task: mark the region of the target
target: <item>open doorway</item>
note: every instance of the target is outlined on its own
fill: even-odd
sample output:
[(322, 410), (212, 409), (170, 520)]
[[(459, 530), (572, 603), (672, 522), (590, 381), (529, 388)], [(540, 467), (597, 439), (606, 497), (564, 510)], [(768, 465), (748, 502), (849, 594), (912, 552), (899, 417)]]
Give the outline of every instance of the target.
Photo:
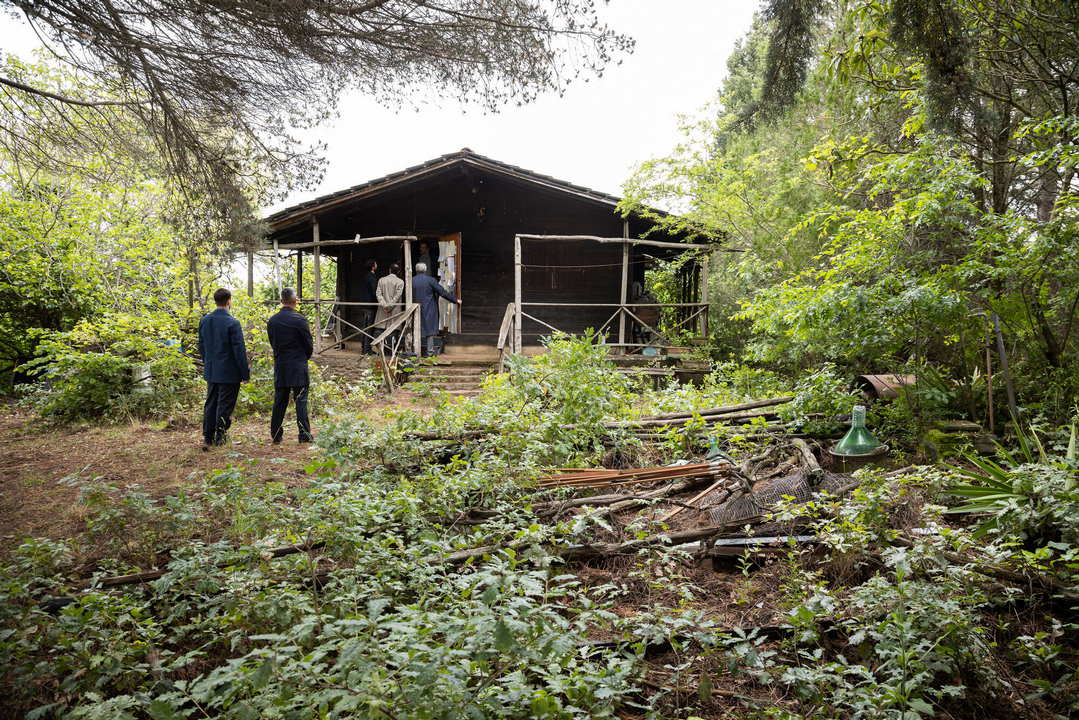
[[(414, 274), (418, 264), (422, 262), (427, 266), (427, 274), (435, 278), (442, 286), (451, 291), (457, 300), (462, 300), (461, 233), (453, 233), (445, 235), (420, 236), (419, 240), (413, 242), (412, 253)], [(439, 303), (440, 332), (454, 334), (462, 332), (462, 316), (460, 306), (451, 304), (440, 298)]]

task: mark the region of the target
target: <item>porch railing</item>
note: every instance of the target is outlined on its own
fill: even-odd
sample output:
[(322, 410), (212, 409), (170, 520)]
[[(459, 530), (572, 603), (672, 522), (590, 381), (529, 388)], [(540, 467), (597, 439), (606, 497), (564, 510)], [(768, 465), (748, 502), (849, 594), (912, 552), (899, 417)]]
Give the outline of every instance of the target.
[(507, 305), (501, 324), (496, 347), (498, 351), (498, 373), (505, 372), (505, 361), (507, 354), (520, 353), (520, 348), (515, 347), (516, 344), (514, 340), (516, 333), (514, 332), (516, 321), (516, 304), (512, 302)]
[[(605, 337), (614, 332), (613, 327), (623, 320), (632, 327), (651, 333), (652, 337), (648, 342), (605, 342), (608, 346), (629, 354), (642, 351), (646, 347), (671, 348), (679, 346), (674, 343), (674, 335), (681, 329), (696, 339), (706, 337), (708, 332), (707, 321), (708, 303), (577, 303), (524, 302), (508, 304), (500, 328), (498, 344), (501, 371), (505, 355), (522, 352), (522, 327), (524, 320), (530, 320), (553, 332), (564, 331), (536, 315), (542, 313), (542, 308), (569, 308), (573, 309), (612, 308), (613, 312), (596, 331), (597, 336)], [(647, 308), (681, 310), (682, 317), (672, 322), (664, 323), (661, 331), (657, 326), (661, 324), (656, 320), (650, 323), (641, 318), (641, 310)], [(529, 313), (525, 308), (538, 308)]]
[[(420, 353), (420, 340), (419, 303), (398, 304), (399, 311), (375, 325), (374, 321), (361, 327), (345, 319), (341, 309), (349, 307), (369, 308), (377, 311), (379, 303), (363, 302), (348, 302), (332, 300), (310, 300), (300, 299), (301, 308), (313, 308), (318, 317), (316, 325), (322, 331), (316, 333), (314, 355), (320, 355), (331, 350), (344, 347), (347, 342), (365, 338), (369, 340), (372, 348), (379, 356), (383, 383), (391, 392), (396, 386), (396, 372), (401, 354), (409, 347), (417, 357)], [(326, 338), (325, 333), (329, 327), (333, 327), (332, 336)], [(329, 311), (323, 323), (323, 309), (328, 307)], [(351, 332), (345, 335), (341, 327), (347, 327)], [(266, 301), (266, 305), (275, 305), (274, 301)]]
[(388, 391), (392, 392), (396, 386), (396, 375), (401, 348), (406, 334), (405, 330), (407, 326), (418, 327), (420, 305), (414, 302), (400, 312), (386, 319), (386, 324), (381, 333), (372, 339), (372, 346), (378, 352), (383, 377), (383, 381)]

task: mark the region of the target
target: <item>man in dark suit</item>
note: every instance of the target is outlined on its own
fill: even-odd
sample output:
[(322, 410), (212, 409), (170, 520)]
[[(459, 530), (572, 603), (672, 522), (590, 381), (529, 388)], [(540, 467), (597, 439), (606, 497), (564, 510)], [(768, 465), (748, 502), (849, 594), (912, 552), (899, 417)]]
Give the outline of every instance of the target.
[(212, 445), (221, 445), (225, 444), (241, 382), (249, 381), (250, 374), (242, 327), (237, 319), (228, 312), (231, 305), (231, 293), (225, 288), (215, 290), (214, 299), (217, 309), (201, 318), (198, 331), (198, 351), (203, 363), (203, 372), (207, 385), (207, 395), (204, 407), (203, 426), (204, 452)]
[(360, 315), (360, 327), (365, 330), (361, 335), (362, 354), (373, 354), (371, 333), (378, 335), (377, 331), (369, 327), (373, 323), (376, 313), (378, 279), (377, 274), (378, 265), (375, 260), (370, 259), (364, 262), (364, 273), (361, 278), (359, 292), (359, 302), (372, 304), (367, 306), (361, 306)]
[(291, 395), (295, 401), (296, 415), (300, 443), (312, 442), (308, 412), (308, 396), (309, 388), (308, 359), (313, 355), (313, 341), (307, 320), (296, 309), (298, 300), (295, 289), (283, 288), (281, 295), (281, 310), (270, 318), (267, 324), (267, 331), (274, 358), (274, 378), (275, 390), (270, 429), (273, 443), (280, 443), (283, 437), (283, 419)]

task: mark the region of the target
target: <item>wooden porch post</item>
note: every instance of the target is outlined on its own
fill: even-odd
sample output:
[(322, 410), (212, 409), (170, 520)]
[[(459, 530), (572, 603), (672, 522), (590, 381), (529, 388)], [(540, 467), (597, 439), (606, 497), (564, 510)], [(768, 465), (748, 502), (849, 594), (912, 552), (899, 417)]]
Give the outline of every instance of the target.
[(625, 313), (628, 296), (628, 283), (630, 248), (628, 241), (629, 233), (628, 220), (624, 220), (623, 226), (622, 262), (619, 317), (619, 333), (618, 337), (619, 347), (618, 353), (626, 354), (626, 317)]
[(277, 298), (274, 299), (279, 301), (282, 289), (283, 289), (282, 278), (280, 270), (279, 244), (277, 239), (275, 238), (273, 242), (274, 259), (274, 272), (277, 289)]
[(195, 304), (195, 296), (196, 292), (195, 287), (197, 272), (196, 252), (193, 248), (189, 250), (189, 257), (188, 296), (188, 303), (189, 309), (193, 309)]
[(708, 333), (709, 307), (708, 309), (709, 297), (709, 274), (711, 253), (705, 255), (700, 265), (699, 294), (699, 302), (705, 305), (702, 313), (698, 317), (698, 321), (699, 332), (702, 338), (707, 338)]
[[(321, 252), (319, 228), (319, 223), (316, 216), (313, 223), (314, 261), (313, 269), (314, 273), (315, 328), (315, 340), (314, 344), (316, 352), (320, 351), (321, 339), (321, 286), (320, 263)], [(302, 268), (302, 250), (299, 250), (300, 264)]]
[(254, 263), (254, 252), (249, 250), (247, 253), (247, 294), (249, 298), (253, 298), (254, 294), (254, 271), (253, 267)]
[[(413, 303), (411, 248), (411, 241), (406, 238), (403, 242), (404, 271), (405, 277), (405, 298), (406, 310), (411, 311)], [(420, 319), (418, 314), (413, 316), (412, 323), (412, 340), (413, 352), (418, 358), (421, 354), (421, 336)]]
[[(297, 276), (296, 285), (297, 297), (302, 299), (303, 295), (302, 285), (303, 287), (303, 274), (302, 249), (296, 251), (296, 264)], [(317, 229), (316, 231), (316, 237), (317, 235)]]
[(521, 240), (519, 236), (515, 235), (514, 242), (514, 293), (515, 313), (513, 346), (514, 352), (519, 354), (523, 351), (522, 344), (522, 255)]

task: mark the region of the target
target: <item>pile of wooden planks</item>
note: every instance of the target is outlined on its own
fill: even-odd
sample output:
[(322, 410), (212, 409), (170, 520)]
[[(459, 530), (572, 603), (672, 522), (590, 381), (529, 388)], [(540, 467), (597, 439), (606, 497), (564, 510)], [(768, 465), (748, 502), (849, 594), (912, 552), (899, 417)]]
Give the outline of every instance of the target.
[(605, 427), (612, 429), (625, 428), (659, 428), (683, 425), (699, 417), (707, 424), (732, 424), (739, 421), (751, 420), (757, 418), (774, 419), (778, 417), (775, 410), (760, 410), (760, 408), (770, 408), (791, 402), (793, 396), (782, 396), (732, 405), (698, 410), (664, 413), (642, 417), (631, 420), (605, 423)]
[(579, 489), (589, 489), (663, 481), (667, 481), (697, 477), (718, 475), (730, 469), (730, 464), (725, 462), (704, 462), (679, 465), (616, 470), (600, 468), (557, 468), (557, 473), (537, 480), (536, 485), (543, 489), (559, 487), (569, 487)]

